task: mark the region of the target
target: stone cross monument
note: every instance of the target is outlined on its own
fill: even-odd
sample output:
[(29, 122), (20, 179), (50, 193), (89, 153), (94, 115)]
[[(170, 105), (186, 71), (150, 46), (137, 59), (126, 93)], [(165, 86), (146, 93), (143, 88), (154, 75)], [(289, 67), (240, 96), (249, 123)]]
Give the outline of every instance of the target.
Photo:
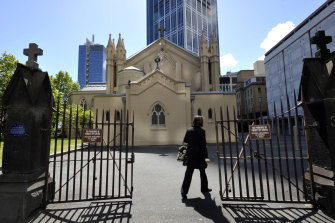
[(0, 222), (24, 222), (31, 213), (45, 204), (47, 190), (45, 186), (48, 181), (48, 176), (47, 171), (50, 147), (50, 143), (52, 106), (52, 94), (49, 77), (47, 73), (40, 70), (37, 63), (37, 56), (42, 54), (42, 50), (38, 48), (36, 44), (30, 44), (29, 49), (24, 49), (24, 54), (28, 55), (27, 66), (18, 64), (15, 72), (5, 91), (3, 98), (3, 105), (5, 112), (4, 142), (2, 175), (0, 175), (0, 203), (5, 205), (0, 205)]
[(24, 52), (24, 55), (28, 56), (28, 61), (26, 62), (26, 66), (33, 68), (38, 68), (39, 66), (37, 62), (37, 56), (42, 55), (43, 55), (43, 50), (39, 48), (38, 49), (38, 45), (34, 43), (30, 43), (28, 49), (24, 49), (23, 54)]

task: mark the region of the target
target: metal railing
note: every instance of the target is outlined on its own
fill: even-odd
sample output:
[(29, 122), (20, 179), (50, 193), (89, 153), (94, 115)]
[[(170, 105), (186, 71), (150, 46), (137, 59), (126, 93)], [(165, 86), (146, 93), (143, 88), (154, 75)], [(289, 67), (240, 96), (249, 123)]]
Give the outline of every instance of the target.
[[(295, 105), (286, 111), (283, 110), (283, 103), (281, 102), (280, 114), (277, 114), (275, 104), (273, 119), (268, 116), (264, 117), (260, 111), (258, 118), (255, 113), (246, 119), (236, 119), (235, 108), (232, 115), (228, 108), (224, 111), (221, 107), (218, 118), (215, 111), (215, 122), (217, 145), (217, 152), (221, 199), (224, 200), (246, 201), (287, 202), (309, 202), (309, 199), (314, 200), (314, 196), (305, 196), (308, 194), (314, 194), (313, 187), (307, 188), (304, 176), (307, 166), (311, 167), (311, 160), (309, 154), (309, 149), (304, 139), (308, 131), (299, 120), (303, 119), (299, 115), (298, 111), (303, 105), (303, 103), (298, 103), (294, 94)], [(273, 123), (271, 137), (270, 139), (252, 140), (249, 130), (244, 129), (244, 125), (261, 125)], [(313, 173), (309, 170), (309, 172), (313, 183)], [(299, 130), (294, 131), (293, 122)], [(289, 99), (287, 95), (287, 108), (290, 104)], [(304, 129), (305, 135), (301, 133), (300, 129)], [(292, 134), (297, 133), (296, 138)], [(287, 132), (291, 132), (290, 136)]]

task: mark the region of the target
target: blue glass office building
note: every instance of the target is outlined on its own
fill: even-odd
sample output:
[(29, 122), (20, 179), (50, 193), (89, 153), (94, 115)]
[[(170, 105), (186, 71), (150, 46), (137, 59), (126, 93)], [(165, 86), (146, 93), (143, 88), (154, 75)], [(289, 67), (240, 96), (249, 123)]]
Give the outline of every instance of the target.
[(106, 48), (102, 45), (96, 44), (92, 41), (87, 40), (85, 45), (79, 45), (78, 72), (78, 80), (81, 88), (82, 88), (89, 84), (100, 83), (106, 83)]
[(158, 30), (161, 26), (166, 29), (164, 38), (169, 40), (183, 48), (194, 55), (198, 55), (199, 45), (202, 33), (203, 30), (207, 41), (209, 41), (213, 30), (218, 41), (219, 41), (218, 29), (217, 0), (147, 0), (147, 44), (149, 44), (160, 38), (160, 33)]

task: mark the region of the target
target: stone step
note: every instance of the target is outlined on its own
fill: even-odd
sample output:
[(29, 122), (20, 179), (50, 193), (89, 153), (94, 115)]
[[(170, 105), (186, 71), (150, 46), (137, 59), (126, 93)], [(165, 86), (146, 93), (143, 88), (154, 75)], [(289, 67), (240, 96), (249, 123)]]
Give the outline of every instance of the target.
[[(329, 170), (316, 166), (313, 165), (313, 173), (314, 183), (326, 186), (330, 186), (334, 187), (335, 186), (334, 179), (334, 172), (330, 170)], [(304, 176), (305, 179), (309, 181), (310, 181), (310, 175), (309, 168), (308, 168), (305, 173)]]

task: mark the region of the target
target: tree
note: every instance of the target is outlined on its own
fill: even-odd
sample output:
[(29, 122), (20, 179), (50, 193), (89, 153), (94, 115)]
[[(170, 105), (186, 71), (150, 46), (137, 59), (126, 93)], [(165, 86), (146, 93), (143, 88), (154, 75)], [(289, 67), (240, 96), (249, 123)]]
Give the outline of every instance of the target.
[[(77, 131), (79, 136), (81, 136), (83, 124), (87, 128), (91, 122), (93, 124), (94, 116), (93, 112), (89, 110), (85, 110), (81, 105), (69, 105), (68, 103), (70, 95), (74, 91), (79, 91), (80, 87), (78, 82), (74, 82), (68, 72), (60, 70), (55, 76), (50, 76), (51, 87), (53, 92), (54, 102), (54, 107), (57, 111), (53, 113), (53, 131), (55, 135), (55, 131), (57, 116), (58, 113), (58, 131), (61, 131), (61, 135), (68, 137), (70, 123), (71, 121), (71, 128), (74, 129), (76, 124), (76, 113), (78, 109), (78, 127)], [(64, 107), (66, 107), (65, 114), (65, 118), (63, 123)], [(70, 109), (72, 109), (72, 114), (70, 114)], [(62, 131), (63, 127), (65, 132)], [(91, 112), (91, 118), (89, 117)], [(74, 135), (71, 136), (74, 137)]]
[[(70, 125), (72, 133), (71, 137), (75, 137), (75, 132), (77, 132), (77, 136), (81, 137), (83, 128), (92, 128), (94, 121), (94, 113), (90, 110), (85, 110), (82, 106), (73, 104), (72, 105), (60, 104), (56, 104), (55, 106), (55, 110), (56, 110), (53, 114), (53, 122), (52, 131), (53, 135), (57, 134), (60, 136), (65, 137), (69, 137)], [(57, 132), (56, 130), (56, 125), (58, 130)], [(78, 120), (77, 117), (77, 112), (78, 114)], [(66, 109), (64, 113), (64, 108)], [(65, 117), (64, 119), (64, 115), (65, 113)], [(77, 126), (77, 131), (76, 129)]]
[(6, 89), (8, 84), (16, 69), (18, 61), (12, 54), (8, 54), (5, 50), (5, 52), (1, 54), (0, 61), (0, 107), (2, 104), (2, 97)]
[(73, 91), (77, 91), (81, 88), (80, 87), (78, 82), (74, 82), (69, 74), (65, 70), (65, 72), (61, 70), (55, 76), (50, 76), (51, 87), (54, 95), (55, 100), (59, 99), (58, 98), (58, 97), (62, 97), (62, 100), (66, 103), (68, 102), (70, 95)]

